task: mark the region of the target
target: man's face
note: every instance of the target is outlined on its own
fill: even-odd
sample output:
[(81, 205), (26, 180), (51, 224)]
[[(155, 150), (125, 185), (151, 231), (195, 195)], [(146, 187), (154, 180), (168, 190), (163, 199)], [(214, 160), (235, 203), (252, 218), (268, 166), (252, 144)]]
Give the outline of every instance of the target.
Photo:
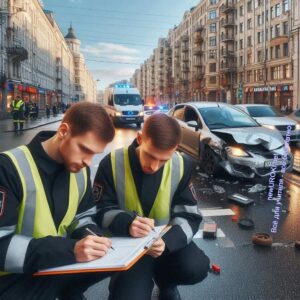
[(177, 147), (177, 146), (169, 150), (160, 150), (153, 146), (151, 139), (146, 137), (139, 133), (137, 141), (138, 141), (139, 145), (137, 152), (142, 169), (145, 174), (153, 174), (156, 172), (171, 158)]
[(91, 165), (92, 159), (95, 154), (102, 152), (106, 146), (106, 143), (102, 142), (97, 136), (94, 132), (90, 131), (84, 134), (76, 136), (72, 136), (71, 132), (69, 131), (65, 133), (60, 144), (59, 149), (60, 154), (66, 167), (70, 172), (75, 173), (79, 172), (83, 168)]

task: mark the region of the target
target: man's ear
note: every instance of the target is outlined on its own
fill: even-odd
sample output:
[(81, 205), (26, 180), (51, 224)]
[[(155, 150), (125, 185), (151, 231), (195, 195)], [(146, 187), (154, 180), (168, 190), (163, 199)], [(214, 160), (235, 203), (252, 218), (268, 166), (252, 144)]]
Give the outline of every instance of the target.
[(64, 138), (69, 132), (70, 134), (70, 127), (68, 123), (61, 123), (57, 131), (57, 133), (60, 138)]
[(142, 132), (138, 132), (137, 135), (137, 142), (140, 146), (142, 142)]

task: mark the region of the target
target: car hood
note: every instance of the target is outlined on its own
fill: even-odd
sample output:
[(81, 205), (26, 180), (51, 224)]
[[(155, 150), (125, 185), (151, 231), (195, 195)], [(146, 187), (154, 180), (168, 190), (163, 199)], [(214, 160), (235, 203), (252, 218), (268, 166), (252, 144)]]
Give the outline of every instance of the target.
[[(242, 128), (230, 128), (218, 129), (212, 130), (213, 133), (222, 138), (224, 138), (224, 134), (232, 136), (236, 143), (248, 145), (255, 145), (262, 144), (267, 150), (271, 150), (276, 149), (280, 147), (285, 143), (279, 131), (261, 127), (244, 127)], [(218, 135), (219, 132), (222, 135)]]
[(259, 124), (264, 125), (272, 125), (276, 126), (281, 125), (296, 125), (296, 121), (292, 120), (291, 118), (285, 117), (260, 117), (256, 118), (256, 117), (254, 118)]

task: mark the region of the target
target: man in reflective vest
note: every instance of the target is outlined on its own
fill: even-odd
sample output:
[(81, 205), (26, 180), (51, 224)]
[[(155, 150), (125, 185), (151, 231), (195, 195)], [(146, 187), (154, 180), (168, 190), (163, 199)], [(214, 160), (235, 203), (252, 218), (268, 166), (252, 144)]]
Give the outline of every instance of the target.
[(22, 131), (25, 120), (24, 115), (24, 103), (20, 96), (17, 96), (15, 100), (13, 100), (11, 104), (13, 120), (14, 125), (14, 129), (15, 131), (20, 130)]
[(100, 230), (92, 218), (96, 213), (96, 205), (92, 198), (89, 166), (95, 154), (103, 151), (104, 147), (114, 138), (114, 128), (109, 117), (101, 105), (93, 103), (84, 102), (73, 105), (66, 113), (57, 131), (53, 132), (47, 131), (39, 133), (28, 145), (19, 147), (0, 154), (0, 300), (21, 299), (25, 300), (74, 299), (81, 299), (83, 292), (91, 285), (110, 274), (93, 273), (84, 275), (64, 275), (35, 277), (31, 275), (39, 270), (79, 262), (88, 262), (105, 255), (111, 245), (110, 240), (104, 237), (87, 235), (87, 228), (100, 235)]
[(209, 259), (196, 245), (191, 239), (198, 230), (202, 217), (197, 210), (196, 194), (190, 181), (191, 175), (191, 167), (188, 160), (175, 151), (181, 139), (181, 130), (176, 120), (164, 114), (154, 114), (147, 119), (141, 132), (137, 133), (137, 139), (127, 148), (118, 149), (107, 156), (100, 163), (94, 184), (94, 194), (98, 196), (100, 210), (97, 216), (97, 222), (115, 235), (122, 236), (142, 237), (148, 235), (154, 225), (170, 225), (170, 230), (150, 248), (146, 255), (139, 260), (132, 268), (127, 271), (116, 274), (112, 279), (110, 285), (110, 299), (150, 300), (154, 280), (160, 289), (159, 300), (170, 300), (181, 299), (176, 285), (186, 285), (198, 283), (206, 277), (209, 269)]

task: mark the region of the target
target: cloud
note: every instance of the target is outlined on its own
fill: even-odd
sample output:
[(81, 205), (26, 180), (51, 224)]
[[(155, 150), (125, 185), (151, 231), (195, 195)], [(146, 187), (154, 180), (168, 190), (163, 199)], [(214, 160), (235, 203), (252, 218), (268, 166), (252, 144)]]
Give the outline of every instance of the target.
[(128, 63), (138, 63), (143, 61), (141, 57), (139, 58), (140, 54), (141, 54), (139, 50), (132, 48), (127, 47), (119, 44), (101, 42), (91, 45), (87, 45), (81, 49), (87, 58), (87, 56), (96, 58), (100, 60), (105, 60), (117, 62)]
[(128, 67), (124, 67), (120, 68), (119, 67), (115, 68), (105, 68), (93, 69), (95, 70), (90, 69), (91, 72), (94, 78), (95, 79), (99, 79), (100, 81), (98, 86), (102, 89), (103, 89), (113, 82), (125, 79), (130, 79), (132, 76), (135, 70), (135, 68)]

